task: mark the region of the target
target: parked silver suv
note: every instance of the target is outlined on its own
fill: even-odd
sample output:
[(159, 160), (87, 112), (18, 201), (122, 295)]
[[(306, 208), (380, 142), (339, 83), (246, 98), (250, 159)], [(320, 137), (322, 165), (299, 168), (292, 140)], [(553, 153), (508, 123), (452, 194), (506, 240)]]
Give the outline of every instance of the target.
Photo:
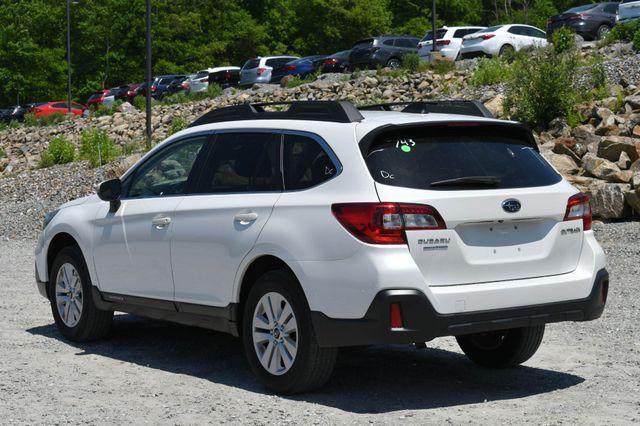
[(240, 80), (239, 85), (242, 87), (250, 86), (256, 83), (262, 83), (266, 84), (272, 82), (276, 83), (272, 78), (273, 73), (284, 66), (289, 62), (300, 58), (293, 56), (270, 56), (268, 57), (259, 57), (248, 60), (243, 66), (240, 73)]

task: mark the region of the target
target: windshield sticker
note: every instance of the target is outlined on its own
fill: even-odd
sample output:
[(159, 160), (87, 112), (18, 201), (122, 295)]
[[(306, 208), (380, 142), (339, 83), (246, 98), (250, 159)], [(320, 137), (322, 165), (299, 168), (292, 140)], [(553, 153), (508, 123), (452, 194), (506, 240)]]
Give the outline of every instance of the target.
[(327, 166), (325, 166), (324, 174), (327, 175), (332, 175), (334, 173), (334, 169)]
[(396, 141), (396, 148), (400, 148), (403, 152), (407, 153), (411, 152), (412, 147), (415, 146), (415, 141), (409, 138), (410, 139), (400, 139)]
[(380, 170), (380, 175), (381, 173), (382, 178), (387, 179), (393, 179), (395, 178), (394, 175), (386, 171), (382, 170)]

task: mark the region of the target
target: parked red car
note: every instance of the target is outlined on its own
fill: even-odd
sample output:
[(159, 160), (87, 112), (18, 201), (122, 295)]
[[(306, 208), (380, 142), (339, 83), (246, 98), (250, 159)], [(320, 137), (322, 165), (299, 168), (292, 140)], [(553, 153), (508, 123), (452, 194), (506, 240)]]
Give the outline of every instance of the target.
[(102, 90), (98, 90), (91, 95), (88, 99), (86, 104), (90, 107), (93, 105), (95, 105), (103, 103), (105, 97), (109, 91), (109, 90), (104, 89)]
[[(66, 101), (60, 102), (49, 102), (43, 103), (33, 107), (30, 111), (31, 112), (35, 113), (36, 118), (41, 118), (55, 113), (68, 114), (68, 105)], [(72, 106), (71, 111), (74, 115), (79, 116), (83, 115), (84, 111), (88, 109), (86, 106), (73, 102), (72, 101)]]

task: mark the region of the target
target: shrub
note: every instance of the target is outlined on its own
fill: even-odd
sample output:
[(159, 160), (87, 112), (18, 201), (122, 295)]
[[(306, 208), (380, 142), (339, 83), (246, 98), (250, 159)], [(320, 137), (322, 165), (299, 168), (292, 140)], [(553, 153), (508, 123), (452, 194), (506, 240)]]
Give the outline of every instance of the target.
[(0, 158), (2, 158), (6, 156), (6, 155), (5, 151), (1, 148), (0, 149)]
[(26, 113), (24, 117), (24, 122), (25, 126), (36, 126), (38, 123), (38, 121), (35, 115), (35, 113), (31, 112), (27, 113)]
[[(146, 97), (144, 96), (136, 96), (133, 100), (133, 106), (137, 109), (141, 111), (146, 111)], [(153, 98), (152, 97), (151, 102), (152, 108), (158, 104), (159, 102)]]
[(18, 128), (20, 127), (20, 123), (16, 120), (11, 120), (9, 123), (9, 128), (14, 129)]
[(627, 23), (619, 24), (615, 25), (611, 31), (606, 35), (605, 40), (607, 43), (611, 43), (619, 41), (625, 41), (629, 42), (634, 41), (635, 36), (640, 30), (640, 19), (636, 19)]
[(556, 54), (560, 54), (566, 52), (573, 51), (576, 47), (576, 39), (575, 33), (566, 27), (562, 27), (554, 32), (552, 38), (553, 48)]
[(210, 98), (215, 98), (221, 95), (222, 93), (222, 89), (220, 85), (216, 83), (212, 83), (214, 84), (209, 84), (207, 89), (207, 93)]
[(175, 116), (174, 118), (173, 116), (171, 123), (168, 133), (168, 135), (171, 135), (180, 131), (184, 129), (188, 126), (188, 122), (183, 118), (179, 116)]
[(633, 45), (636, 50), (640, 51), (640, 27), (635, 33), (633, 37)]
[(144, 140), (136, 139), (138, 140), (133, 139), (135, 140), (130, 140), (125, 143), (122, 148), (122, 153), (125, 155), (130, 155), (137, 152), (144, 152), (145, 150), (145, 142)]
[(54, 113), (44, 116), (40, 118), (39, 122), (41, 126), (45, 126), (54, 125), (60, 123), (66, 119), (65, 114), (58, 112), (54, 112)]
[(81, 158), (89, 161), (93, 167), (104, 165), (116, 159), (119, 154), (119, 150), (112, 139), (110, 139), (105, 131), (96, 129), (92, 129), (83, 131), (81, 138), (80, 156)]
[(553, 119), (557, 117), (567, 117), (581, 97), (574, 88), (574, 78), (578, 65), (577, 55), (573, 52), (558, 54), (552, 49), (546, 48), (517, 58), (511, 69), (512, 76), (508, 83), (504, 105), (505, 113), (523, 121), (536, 125), (546, 125)]
[(64, 137), (55, 137), (50, 143), (47, 149), (42, 152), (39, 165), (42, 168), (49, 167), (56, 164), (65, 164), (74, 161), (75, 157), (75, 146), (69, 140)]
[(480, 59), (471, 79), (470, 83), (474, 86), (490, 85), (502, 82), (508, 80), (511, 72), (510, 65), (499, 57), (489, 59), (485, 58)]
[(455, 61), (443, 60), (441, 61), (437, 61), (431, 65), (432, 69), (438, 74), (439, 74), (443, 75), (455, 70), (456, 68)]
[(410, 72), (417, 72), (420, 70), (421, 60), (417, 53), (409, 53), (404, 55), (402, 63), (403, 68)]
[(0, 122), (0, 131), (6, 130), (8, 126), (7, 125), (6, 123), (2, 122)]

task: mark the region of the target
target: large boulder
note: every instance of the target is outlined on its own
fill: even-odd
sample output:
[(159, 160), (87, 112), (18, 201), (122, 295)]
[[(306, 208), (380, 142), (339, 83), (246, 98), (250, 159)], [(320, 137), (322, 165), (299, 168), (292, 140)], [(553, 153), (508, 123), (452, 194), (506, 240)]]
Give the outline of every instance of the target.
[(564, 175), (570, 175), (576, 173), (579, 169), (575, 161), (570, 156), (563, 154), (558, 154), (551, 152), (543, 152), (542, 154), (556, 170), (560, 173)]
[(504, 97), (502, 94), (498, 94), (498, 95), (489, 101), (484, 104), (487, 109), (492, 113), (494, 117), (501, 117), (503, 114), (503, 105)]
[(595, 181), (589, 188), (589, 193), (591, 197), (592, 212), (594, 216), (604, 219), (618, 219), (627, 216), (628, 212), (628, 207), (625, 201), (625, 194), (631, 190), (631, 186), (627, 184), (608, 183), (600, 181)]
[(640, 188), (636, 188), (633, 190), (629, 191), (625, 193), (625, 199), (628, 205), (633, 209), (636, 214), (640, 214)]
[(632, 96), (627, 96), (624, 100), (625, 104), (629, 105), (633, 110), (640, 110), (640, 95), (637, 94)]
[(575, 162), (579, 164), (581, 156), (585, 154), (586, 148), (579, 146), (578, 149), (581, 155), (575, 152), (576, 146), (578, 145), (577, 141), (573, 138), (569, 137), (559, 137), (554, 143), (553, 152), (557, 154), (562, 154), (570, 156)]
[(620, 171), (619, 167), (614, 163), (608, 160), (599, 157), (591, 153), (587, 153), (582, 159), (582, 165), (585, 170), (592, 176), (601, 179), (605, 179), (609, 176)]
[(638, 150), (636, 146), (636, 142), (633, 138), (621, 136), (606, 136), (601, 141), (598, 147), (598, 156), (606, 159), (610, 161), (618, 161), (622, 152), (626, 152), (632, 162), (637, 160), (639, 157)]

